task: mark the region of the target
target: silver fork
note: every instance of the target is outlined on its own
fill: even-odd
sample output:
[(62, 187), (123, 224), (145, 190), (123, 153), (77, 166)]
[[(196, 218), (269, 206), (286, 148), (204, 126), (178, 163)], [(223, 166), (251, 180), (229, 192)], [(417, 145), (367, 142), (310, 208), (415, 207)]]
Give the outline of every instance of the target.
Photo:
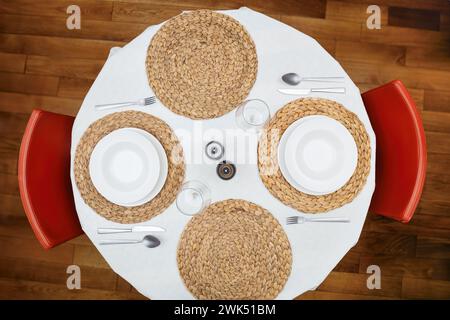
[(306, 222), (333, 222), (346, 223), (350, 222), (350, 219), (346, 218), (336, 217), (314, 217), (308, 218), (310, 217), (296, 216), (291, 216), (286, 219), (288, 225), (293, 224), (302, 224)]
[(104, 110), (116, 108), (129, 106), (136, 105), (141, 106), (145, 106), (153, 104), (156, 102), (156, 96), (151, 96), (153, 97), (149, 97), (135, 101), (122, 102), (118, 103), (113, 103), (105, 104), (95, 105), (96, 110)]

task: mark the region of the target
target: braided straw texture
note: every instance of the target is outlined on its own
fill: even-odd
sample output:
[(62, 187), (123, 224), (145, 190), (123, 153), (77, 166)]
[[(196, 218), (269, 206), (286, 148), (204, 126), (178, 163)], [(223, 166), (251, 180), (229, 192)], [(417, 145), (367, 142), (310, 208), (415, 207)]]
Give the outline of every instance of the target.
[(178, 244), (177, 259), (179, 271), (186, 286), (197, 299), (274, 299), (283, 288), (291, 272), (292, 258), (290, 244), (287, 237), (278, 221), (265, 209), (252, 203), (242, 200), (226, 200), (209, 205), (201, 214), (193, 217), (186, 227)]
[[(371, 150), (369, 137), (362, 123), (355, 114), (349, 111), (337, 102), (324, 99), (298, 99), (289, 103), (279, 110), (271, 120), (261, 136), (258, 146), (258, 165), (261, 178), (267, 189), (277, 198), (286, 205), (305, 213), (315, 213), (326, 212), (340, 207), (350, 202), (355, 198), (365, 185), (370, 169)], [(332, 193), (324, 195), (310, 195), (297, 190), (286, 181), (280, 170), (278, 163), (278, 144), (283, 133), (292, 123), (301, 118), (313, 115), (324, 115), (332, 118), (342, 123), (352, 135), (357, 145), (358, 155), (357, 167), (351, 177), (344, 186)]]
[[(143, 112), (131, 111), (124, 111), (111, 114), (92, 123), (83, 135), (77, 147), (74, 162), (74, 170), (75, 180), (80, 193), (85, 202), (100, 215), (109, 220), (120, 223), (136, 223), (148, 220), (164, 211), (175, 199), (184, 178), (184, 164), (182, 147), (178, 140), (168, 125), (161, 120), (153, 116)], [(98, 141), (108, 134), (115, 130), (127, 127), (132, 127), (142, 129), (148, 132), (154, 136), (159, 140), (168, 156), (168, 173), (166, 181), (161, 191), (150, 201), (139, 206), (131, 207), (120, 206), (110, 202), (100, 194), (94, 186), (89, 173), (89, 163), (92, 152)]]
[(207, 10), (198, 10), (179, 15), (169, 20), (160, 28), (151, 41), (147, 52), (146, 67), (149, 83), (159, 100), (175, 113), (194, 119), (206, 119), (218, 117), (232, 110), (246, 98), (256, 78), (257, 68), (257, 58), (255, 46), (250, 36), (241, 24), (234, 19), (226, 15)]

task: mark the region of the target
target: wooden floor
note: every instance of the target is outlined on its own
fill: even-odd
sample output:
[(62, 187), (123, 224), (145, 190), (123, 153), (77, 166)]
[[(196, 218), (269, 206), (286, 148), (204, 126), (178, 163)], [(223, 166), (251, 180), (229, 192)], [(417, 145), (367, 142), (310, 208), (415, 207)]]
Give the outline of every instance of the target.
[[(304, 294), (298, 299), (414, 299), (419, 298), (450, 299), (450, 2), (446, 0), (257, 0), (214, 1), (210, 0), (134, 0), (110, 1), (76, 0), (82, 11), (82, 30), (67, 30), (66, 25), (66, 8), (75, 1), (0, 0), (0, 299), (140, 299), (144, 298), (113, 272), (85, 236), (46, 252), (39, 246), (26, 220), (18, 193), (17, 172), (17, 157), (21, 137), (31, 110), (37, 107), (65, 114), (76, 115), (84, 97), (104, 62), (111, 47), (123, 45), (139, 34), (149, 25), (161, 22), (185, 9), (206, 8), (216, 9), (237, 8), (243, 5), (270, 15), (316, 38), (343, 66), (362, 91), (398, 78), (406, 84), (421, 111), (428, 145), (428, 174), (421, 202), (411, 224), (405, 225), (369, 214), (359, 242), (346, 256), (316, 291)], [(82, 271), (82, 289), (70, 291), (66, 288), (66, 267), (71, 264), (78, 264)], [(372, 264), (380, 265), (382, 273), (382, 289), (369, 291), (366, 286), (366, 268)], [(369, 4), (380, 4), (382, 30), (367, 30), (366, 25), (366, 9)]]

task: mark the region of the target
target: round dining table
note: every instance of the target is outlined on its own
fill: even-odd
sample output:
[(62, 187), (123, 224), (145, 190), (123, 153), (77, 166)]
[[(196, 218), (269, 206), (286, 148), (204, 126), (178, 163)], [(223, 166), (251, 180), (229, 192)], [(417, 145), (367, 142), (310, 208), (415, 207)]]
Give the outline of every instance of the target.
[[(249, 139), (246, 148), (238, 148), (234, 135), (237, 127), (234, 110), (216, 118), (204, 120), (195, 120), (173, 113), (159, 101), (149, 106), (133, 106), (109, 110), (97, 110), (93, 106), (110, 102), (131, 101), (154, 96), (147, 77), (145, 63), (149, 43), (162, 24), (151, 26), (124, 47), (113, 50), (85, 98), (73, 124), (71, 154), (71, 177), (76, 208), (82, 228), (112, 269), (145, 296), (151, 299), (195, 299), (190, 291), (185, 287), (177, 265), (177, 247), (184, 228), (192, 217), (179, 213), (175, 201), (165, 211), (146, 222), (126, 225), (106, 220), (83, 201), (74, 179), (74, 159), (77, 146), (86, 129), (95, 121), (113, 112), (129, 110), (139, 110), (164, 120), (179, 138), (185, 157), (185, 181), (197, 180), (206, 183), (210, 190), (211, 203), (228, 199), (243, 199), (265, 208), (278, 220), (285, 232), (290, 243), (292, 252), (292, 268), (289, 277), (277, 299), (292, 299), (309, 290), (315, 290), (358, 240), (366, 217), (375, 185), (375, 136), (365, 109), (359, 90), (337, 61), (313, 38), (291, 27), (265, 15), (244, 7), (236, 10), (218, 11), (239, 21), (249, 33), (256, 47), (258, 62), (257, 77), (247, 99), (261, 99), (269, 106), (271, 115), (291, 101), (300, 97), (282, 94), (276, 89), (289, 87), (280, 80), (282, 75), (291, 72), (304, 76), (342, 76), (346, 93), (312, 93), (306, 97), (318, 97), (336, 101), (358, 116), (369, 136), (371, 149), (370, 171), (363, 189), (350, 203), (323, 214), (329, 217), (342, 217), (350, 219), (350, 223), (310, 223), (287, 225), (286, 218), (290, 216), (312, 216), (285, 205), (268, 191), (262, 181), (258, 172), (257, 155), (258, 139), (255, 131), (255, 139)], [(153, 225), (162, 227), (167, 230), (158, 234), (161, 244), (155, 248), (148, 248), (142, 244), (124, 245), (99, 245), (101, 239), (110, 238), (142, 239), (145, 233), (133, 233), (113, 235), (97, 234), (97, 227), (126, 227), (134, 225)], [(219, 140), (225, 145), (226, 159), (236, 165), (236, 175), (230, 180), (219, 179), (216, 172), (217, 163), (204, 157), (206, 142)], [(298, 88), (319, 87), (321, 83), (301, 82)]]

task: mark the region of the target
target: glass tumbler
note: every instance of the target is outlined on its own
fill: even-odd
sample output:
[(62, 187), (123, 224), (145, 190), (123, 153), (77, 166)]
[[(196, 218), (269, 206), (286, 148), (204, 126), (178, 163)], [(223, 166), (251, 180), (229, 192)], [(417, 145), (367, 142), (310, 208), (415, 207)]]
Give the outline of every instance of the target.
[(211, 199), (210, 195), (210, 191), (208, 187), (200, 181), (193, 180), (187, 182), (182, 185), (181, 190), (177, 197), (176, 201), (176, 205), (179, 211), (184, 214), (191, 216), (199, 213), (205, 209), (210, 203)]
[(257, 99), (251, 99), (243, 102), (236, 110), (236, 119), (237, 125), (241, 128), (245, 130), (260, 129), (264, 127), (264, 126), (270, 118), (270, 111), (268, 106), (263, 100)]

